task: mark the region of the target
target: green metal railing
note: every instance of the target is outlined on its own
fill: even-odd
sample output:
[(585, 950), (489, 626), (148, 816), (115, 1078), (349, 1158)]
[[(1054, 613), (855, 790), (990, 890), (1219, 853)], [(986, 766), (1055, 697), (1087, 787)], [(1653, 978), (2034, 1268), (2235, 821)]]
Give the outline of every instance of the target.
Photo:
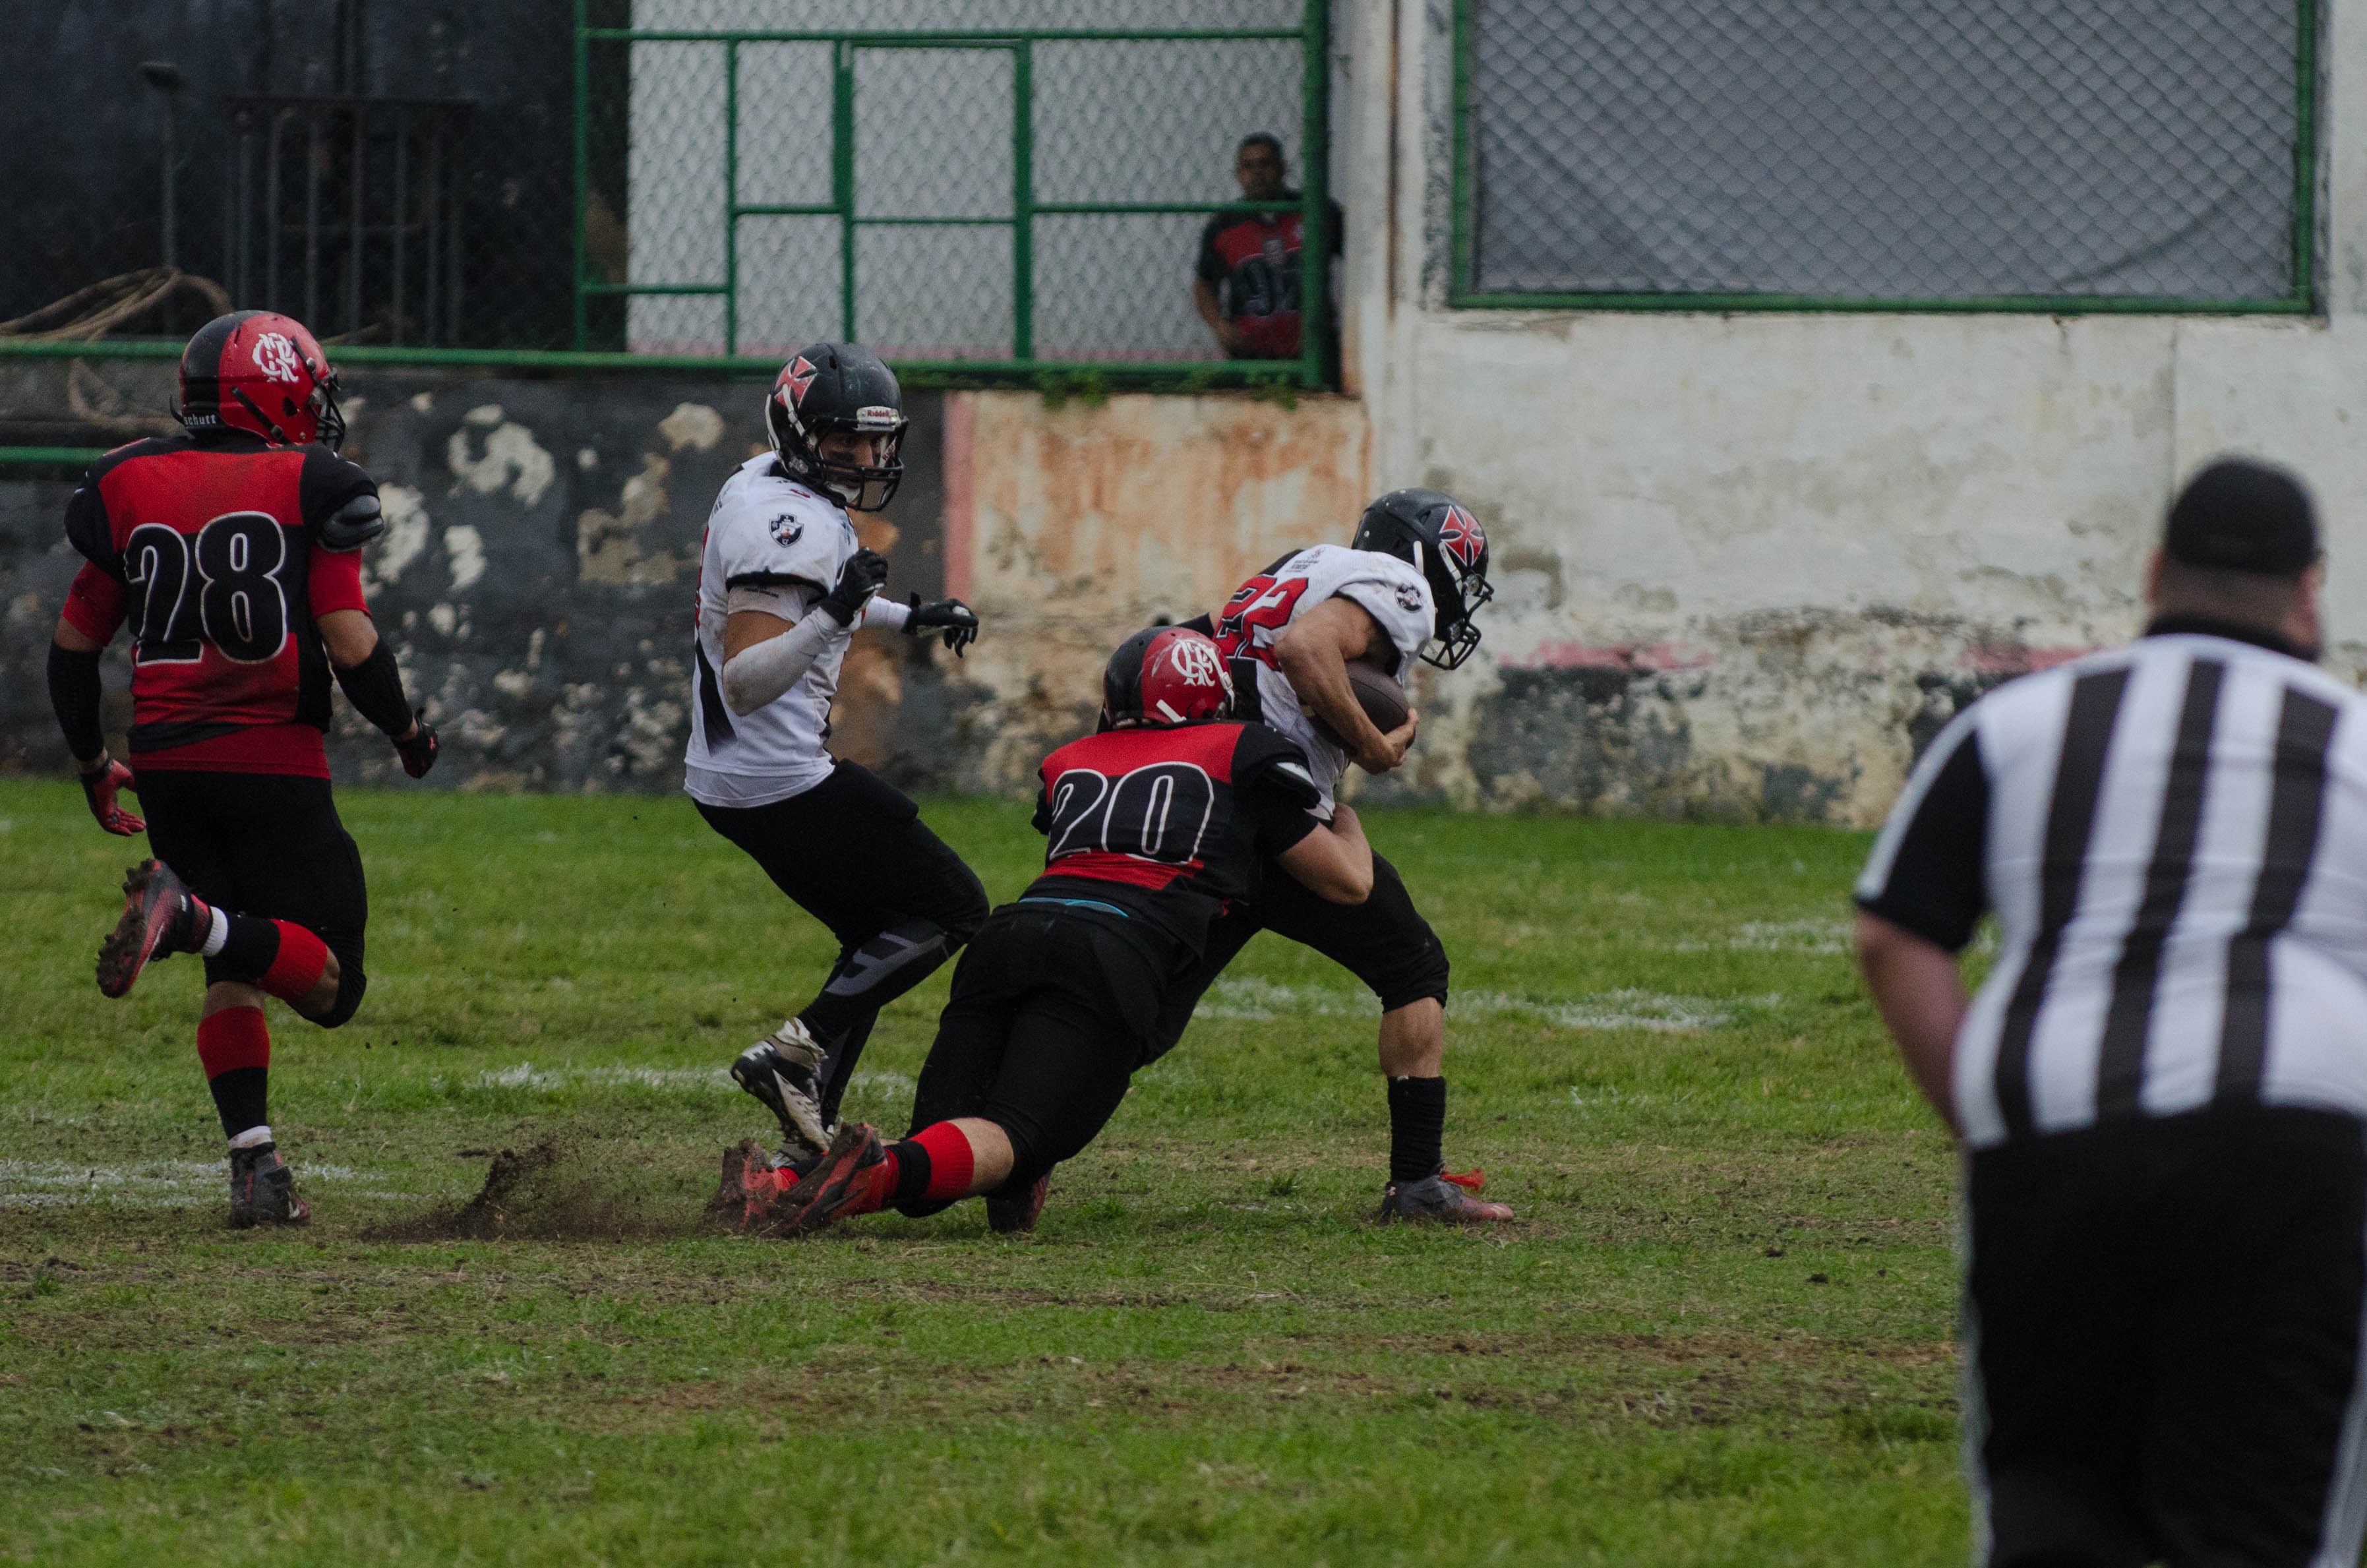
[[(1668, 113), (1679, 127), (1705, 74), (1706, 37), (1691, 7), (1645, 0), (1575, 10), (1552, 0), (1454, 0), (1452, 47), (1452, 185), (1449, 304), (1457, 308), (1713, 312), (2308, 314), (2316, 309), (2319, 234), (2318, 34), (2322, 24), (2318, 0), (2289, 0), (2293, 32), (2283, 72), (2263, 70), (2275, 50), (2233, 66), (2208, 47), (2152, 54), (2169, 100), (2194, 108), (2191, 118), (2157, 115), (2148, 105), (2113, 99), (2114, 82), (2097, 67), (2104, 55), (2127, 67), (2129, 55), (2110, 50), (2063, 52), (2045, 62), (2048, 91), (2062, 99), (2087, 91), (2087, 101), (2057, 103), (2062, 118), (2085, 117), (2097, 142), (2107, 132), (2144, 145), (2145, 157), (2217, 168), (2233, 140), (2213, 138), (2215, 99), (2194, 91), (2197, 81), (2238, 97), (2279, 131), (2252, 137), (2248, 191), (2276, 212), (2251, 230), (2282, 234), (2283, 277), (2276, 286), (2203, 293), (2176, 288), (1799, 291), (1778, 287), (1523, 288), (1483, 278), (1481, 205), (1489, 199), (1489, 170), (1483, 166), (1479, 118), (1487, 108), (1533, 125), (1589, 95), (1560, 70), (1570, 60), (1592, 61), (1624, 85), (1650, 81), (1663, 96), (1641, 111), (1623, 99), (1621, 108), (1648, 133), (1651, 112)], [(1745, 66), (1764, 94), (1703, 92), (1739, 114), (1779, 103), (1804, 120), (1842, 105), (1829, 119), (1852, 114), (1850, 92), (1801, 90), (1763, 57)], [(1993, 40), (2011, 36), (2025, 7), (1995, 7), (1991, 59), (1980, 60), (1983, 7), (1938, 8), (1931, 16), (1959, 18), (1961, 50), (1931, 49), (1924, 58), (1943, 76), (1967, 78), (1976, 68), (1998, 66)], [(1669, 161), (1588, 170), (1603, 187), (1632, 180), (1671, 207), (1682, 205), (1687, 151), (1670, 137)], [(1802, 156), (1798, 197), (1813, 202), (1857, 172)], [(1941, 165), (1921, 195), (1935, 211), (1969, 199)], [(1521, 192), (1532, 233), (1543, 233), (1569, 204)], [(1489, 61), (1493, 76), (1483, 84), (1481, 29), (1491, 26), (1513, 42)], [(1731, 194), (1733, 169), (1726, 185), (1693, 214), (1710, 228), (1723, 219), (1714, 200)], [(1580, 134), (1553, 151), (1573, 167), (1591, 151)], [(2011, 218), (2036, 230), (2061, 217), (2032, 205)], [(1591, 271), (1582, 236), (1565, 244), (1571, 272)], [(1877, 113), (1864, 116), (1868, 145), (1897, 130)], [(1524, 220), (1518, 210), (1497, 212), (1501, 232)], [(2101, 8), (2066, 2), (2056, 14), (2074, 17)], [(1772, 119), (1761, 140), (1779, 142), (1789, 127)], [(2139, 37), (2160, 37), (2156, 19), (2138, 21)], [(1758, 17), (1788, 17), (1794, 8), (1769, 6)], [(1861, 76), (1862, 98), (1871, 103), (1875, 84)], [(2143, 187), (2133, 178), (2105, 195)], [(1483, 85), (1498, 100), (1483, 106)]]
[[(770, 369), (774, 360), (743, 357), (741, 223), (749, 219), (805, 218), (836, 220), (840, 337), (865, 341), (859, 237), (866, 229), (1002, 227), (1011, 233), (1011, 352), (950, 359), (896, 358), (895, 369), (909, 377), (1055, 377), (1285, 382), (1312, 388), (1325, 383), (1330, 298), (1328, 0), (1307, 0), (1297, 28), (916, 30), (640, 29), (591, 25), (588, 0), (576, 0), (576, 187), (574, 332), (578, 364), (652, 363), (652, 356), (603, 354), (594, 349), (593, 310), (599, 300), (641, 297), (708, 297), (721, 301), (724, 354), (719, 358), (670, 356), (670, 364)], [(1044, 44), (1242, 42), (1295, 42), (1303, 59), (1297, 157), (1302, 181), (1297, 201), (1050, 201), (1038, 199), (1035, 144), (1036, 48)], [(1046, 358), (1037, 357), (1036, 226), (1040, 219), (1298, 212), (1303, 225), (1300, 266), (1301, 352), (1293, 359)], [(708, 45), (722, 51), (724, 95), (722, 274), (720, 280), (616, 281), (595, 278), (586, 228), (593, 172), (592, 51), (595, 45)], [(861, 211), (856, 179), (855, 59), (864, 51), (1008, 51), (1012, 61), (1012, 184), (1009, 216), (879, 214)], [(831, 47), (830, 199), (806, 203), (746, 201), (741, 196), (742, 51), (750, 45), (822, 44)]]

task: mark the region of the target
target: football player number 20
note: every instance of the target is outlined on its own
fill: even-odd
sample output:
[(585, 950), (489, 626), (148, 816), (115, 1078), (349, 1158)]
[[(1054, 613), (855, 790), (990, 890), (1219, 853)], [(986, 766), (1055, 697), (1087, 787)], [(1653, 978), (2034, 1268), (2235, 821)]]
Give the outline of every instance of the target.
[(1206, 772), (1189, 763), (1153, 764), (1114, 778), (1092, 769), (1070, 769), (1053, 781), (1048, 862), (1077, 853), (1110, 853), (1172, 864), (1184, 864), (1195, 858), (1214, 805), (1214, 789)]
[(135, 657), (139, 662), (197, 662), (209, 641), (236, 663), (265, 663), (278, 654), (289, 631), (286, 597), (278, 574), (287, 562), (288, 548), (281, 526), (268, 514), (241, 511), (212, 518), (193, 538), (159, 523), (133, 528), (123, 552), (128, 582), (136, 591), (139, 615)]

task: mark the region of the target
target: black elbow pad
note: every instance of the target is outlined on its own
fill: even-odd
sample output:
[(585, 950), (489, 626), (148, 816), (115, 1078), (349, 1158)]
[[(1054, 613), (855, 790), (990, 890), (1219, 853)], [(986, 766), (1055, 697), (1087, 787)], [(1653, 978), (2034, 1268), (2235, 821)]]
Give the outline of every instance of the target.
[(385, 521), (377, 494), (363, 493), (346, 501), (320, 524), (318, 538), (323, 548), (340, 553), (358, 550), (384, 532)]

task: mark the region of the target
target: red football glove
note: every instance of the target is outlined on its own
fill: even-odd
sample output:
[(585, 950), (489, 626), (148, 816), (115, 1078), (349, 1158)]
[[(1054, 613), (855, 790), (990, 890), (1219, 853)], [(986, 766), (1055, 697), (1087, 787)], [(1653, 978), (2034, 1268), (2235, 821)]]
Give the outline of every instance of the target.
[(146, 831), (144, 819), (124, 809), (117, 801), (118, 791), (139, 790), (134, 773), (121, 762), (110, 759), (105, 767), (81, 776), (82, 784), (92, 815), (108, 833), (127, 836), (137, 835)]

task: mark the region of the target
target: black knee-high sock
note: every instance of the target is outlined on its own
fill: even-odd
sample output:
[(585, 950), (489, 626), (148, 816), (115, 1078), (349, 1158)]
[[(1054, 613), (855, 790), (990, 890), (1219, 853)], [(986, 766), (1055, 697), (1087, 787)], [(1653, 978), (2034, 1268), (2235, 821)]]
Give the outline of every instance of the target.
[(1390, 1077), (1387, 1086), (1391, 1125), (1390, 1181), (1399, 1183), (1424, 1180), (1443, 1170), (1443, 1136), (1447, 1086), (1443, 1077)]

